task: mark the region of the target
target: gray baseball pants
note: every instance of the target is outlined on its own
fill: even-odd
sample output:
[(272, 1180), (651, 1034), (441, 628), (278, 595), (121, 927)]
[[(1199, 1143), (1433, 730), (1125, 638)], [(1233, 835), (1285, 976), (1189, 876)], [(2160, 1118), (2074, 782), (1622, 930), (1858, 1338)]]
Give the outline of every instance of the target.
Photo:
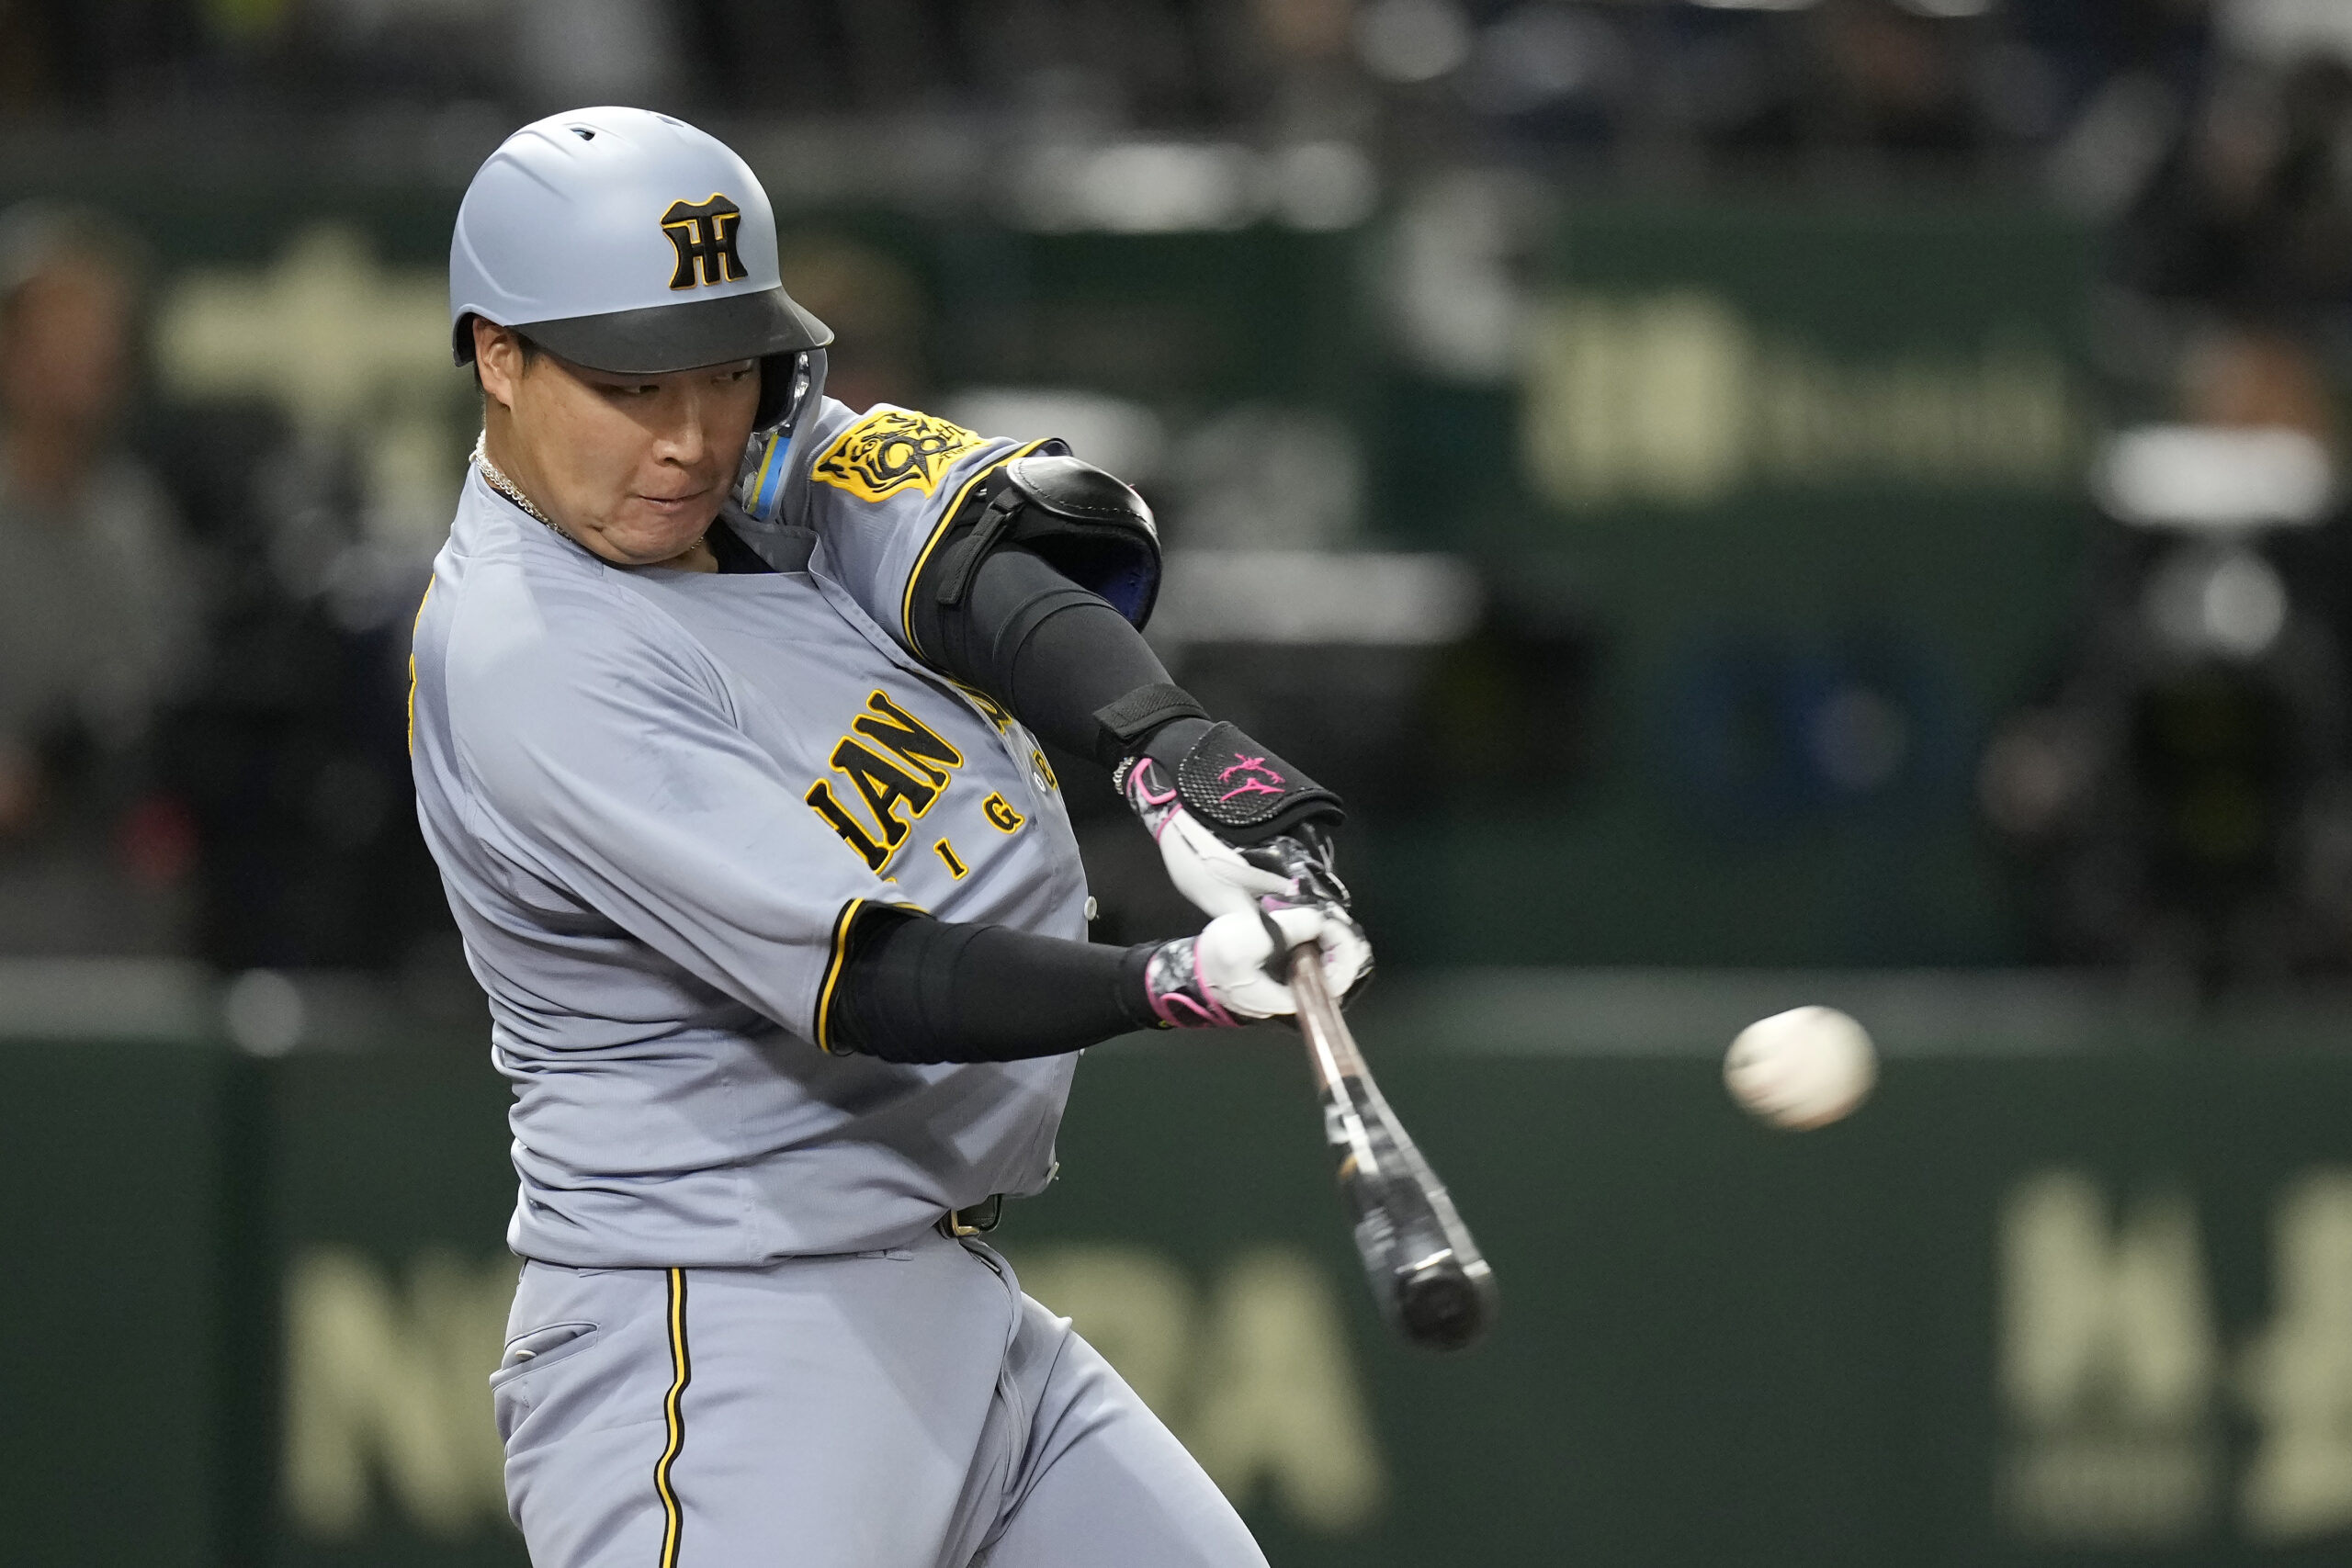
[(1264, 1568), (1264, 1559), (1238, 1516), (1191, 1456), (1091, 1346), (1021, 1291), (1010, 1267), (989, 1247), (926, 1233), (886, 1252), (797, 1258), (761, 1269), (579, 1269), (527, 1263), (513, 1307), (506, 1354), (492, 1381), (511, 1509), (538, 1568)]

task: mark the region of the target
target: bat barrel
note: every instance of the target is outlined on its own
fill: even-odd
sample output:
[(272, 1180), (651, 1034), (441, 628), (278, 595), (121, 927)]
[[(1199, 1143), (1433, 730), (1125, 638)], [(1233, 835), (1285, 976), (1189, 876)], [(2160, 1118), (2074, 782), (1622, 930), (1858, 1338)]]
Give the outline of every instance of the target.
[[(1413, 1157), (1408, 1168), (1397, 1170), (1385, 1179), (1346, 1181), (1351, 1207), (1356, 1212), (1358, 1247), (1374, 1292), (1398, 1328), (1408, 1338), (1430, 1349), (1457, 1350), (1474, 1344), (1492, 1324), (1498, 1301), (1492, 1271), (1424, 1162)], [(1408, 1166), (1401, 1150), (1386, 1137), (1380, 1140), (1393, 1167)]]
[(1493, 1275), (1437, 1178), (1382, 1098), (1321, 976), (1318, 953), (1306, 943), (1292, 955), (1291, 974), (1300, 1025), (1324, 1101), (1327, 1134), (1340, 1159), (1340, 1186), (1353, 1218), (1356, 1247), (1376, 1300), (1400, 1332), (1416, 1344), (1442, 1351), (1464, 1348), (1485, 1335), (1496, 1314), (1497, 1292)]
[(1451, 1258), (1444, 1262), (1425, 1267), (1397, 1278), (1395, 1290), (1396, 1317), (1408, 1337), (1417, 1343), (1441, 1350), (1463, 1349), (1477, 1340), (1485, 1332), (1491, 1318), (1493, 1303), (1492, 1275), (1481, 1263), (1476, 1276)]

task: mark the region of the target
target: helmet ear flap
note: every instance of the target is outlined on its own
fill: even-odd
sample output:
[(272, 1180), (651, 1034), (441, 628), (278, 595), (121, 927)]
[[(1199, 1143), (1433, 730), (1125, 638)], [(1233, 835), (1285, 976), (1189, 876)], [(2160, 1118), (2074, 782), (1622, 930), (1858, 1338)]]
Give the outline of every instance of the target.
[(827, 362), (825, 350), (820, 348), (763, 357), (760, 362), (762, 385), (753, 430), (740, 469), (735, 492), (737, 504), (747, 516), (759, 523), (773, 523), (781, 513), (790, 468), (797, 456), (795, 436), (821, 401)]
[(753, 426), (755, 436), (797, 423), (797, 414), (822, 392), (826, 355), (822, 348), (763, 356), (759, 361), (762, 381)]

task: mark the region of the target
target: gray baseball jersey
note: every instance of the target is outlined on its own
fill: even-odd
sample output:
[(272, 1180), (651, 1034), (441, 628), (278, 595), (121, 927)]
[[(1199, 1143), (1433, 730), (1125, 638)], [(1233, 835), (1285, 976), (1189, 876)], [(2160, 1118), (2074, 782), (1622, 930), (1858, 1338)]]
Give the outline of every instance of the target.
[(410, 733), (420, 818), (493, 1019), (493, 1056), (516, 1090), (511, 1120), (521, 1195), (508, 1240), (525, 1257), (580, 1268), (739, 1266), (898, 1244), (949, 1209), (1043, 1186), (1075, 1057), (979, 1065), (900, 1066), (823, 1050), (846, 913), (865, 899), (912, 904), (948, 920), (996, 922), (1065, 939), (1085, 936), (1083, 875), (1055, 779), (1036, 743), (1009, 715), (924, 668), (905, 649), (908, 583), (970, 486), (1023, 448), (887, 404), (860, 416), (828, 401), (798, 439), (779, 526), (741, 528), (778, 570), (771, 576), (616, 569), (569, 543), (470, 474), (415, 628)]

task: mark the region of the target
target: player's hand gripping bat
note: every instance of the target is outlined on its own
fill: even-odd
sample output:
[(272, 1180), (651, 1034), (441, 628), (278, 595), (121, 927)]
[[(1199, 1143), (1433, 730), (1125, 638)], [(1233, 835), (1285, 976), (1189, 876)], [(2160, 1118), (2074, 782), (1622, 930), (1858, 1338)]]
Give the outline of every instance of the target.
[[(1354, 1223), (1354, 1237), (1372, 1291), (1392, 1325), (1416, 1344), (1441, 1350), (1466, 1348), (1490, 1326), (1498, 1305), (1494, 1276), (1439, 1180), (1384, 1099), (1324, 981), (1319, 949), (1310, 942), (1291, 951), (1288, 966), (1297, 1020), (1321, 1100), (1328, 1141), (1340, 1156), (1338, 1181)], [(1279, 840), (1285, 871), (1315, 886), (1329, 872), (1302, 844)]]

